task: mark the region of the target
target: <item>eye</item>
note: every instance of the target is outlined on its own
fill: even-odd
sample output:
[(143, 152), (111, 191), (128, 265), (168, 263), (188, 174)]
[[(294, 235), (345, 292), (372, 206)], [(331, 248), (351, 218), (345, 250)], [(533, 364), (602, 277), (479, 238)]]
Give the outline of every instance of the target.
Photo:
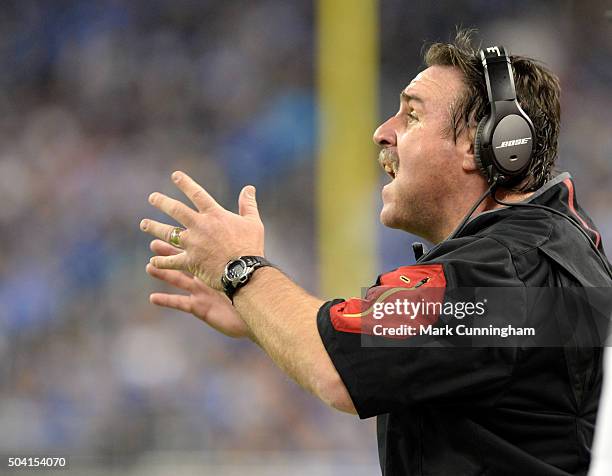
[(418, 117), (415, 111), (410, 111), (407, 115), (409, 119), (409, 120), (414, 121), (418, 121)]

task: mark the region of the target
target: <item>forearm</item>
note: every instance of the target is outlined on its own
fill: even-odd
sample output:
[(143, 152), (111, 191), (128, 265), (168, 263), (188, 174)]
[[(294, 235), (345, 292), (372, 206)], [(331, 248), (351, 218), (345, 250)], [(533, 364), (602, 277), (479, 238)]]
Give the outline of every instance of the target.
[(324, 347), (318, 332), (316, 320), (317, 313), (323, 302), (307, 293), (276, 269), (266, 267), (257, 271), (247, 286), (239, 290), (234, 297), (234, 305), (249, 328), (253, 339), (273, 360), (277, 365), (299, 384), (329, 405), (343, 411), (355, 413), (350, 397)]

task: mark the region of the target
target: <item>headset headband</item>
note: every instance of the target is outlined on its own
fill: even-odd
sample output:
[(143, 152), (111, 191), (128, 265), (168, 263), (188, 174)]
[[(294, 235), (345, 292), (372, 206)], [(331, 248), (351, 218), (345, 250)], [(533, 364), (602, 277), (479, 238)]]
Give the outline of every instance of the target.
[(510, 59), (507, 55), (503, 46), (493, 46), (480, 51), (485, 76), (489, 101), (492, 104), (499, 101), (512, 101), (516, 100), (516, 93), (513, 74)]

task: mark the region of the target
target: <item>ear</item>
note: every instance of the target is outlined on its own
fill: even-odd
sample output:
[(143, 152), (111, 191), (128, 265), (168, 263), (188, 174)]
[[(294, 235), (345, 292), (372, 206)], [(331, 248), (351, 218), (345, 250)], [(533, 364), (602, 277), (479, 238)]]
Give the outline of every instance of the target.
[(476, 127), (470, 127), (467, 131), (464, 130), (457, 139), (457, 148), (462, 161), (462, 169), (467, 173), (475, 172), (479, 170), (474, 157), (474, 136), (476, 131)]

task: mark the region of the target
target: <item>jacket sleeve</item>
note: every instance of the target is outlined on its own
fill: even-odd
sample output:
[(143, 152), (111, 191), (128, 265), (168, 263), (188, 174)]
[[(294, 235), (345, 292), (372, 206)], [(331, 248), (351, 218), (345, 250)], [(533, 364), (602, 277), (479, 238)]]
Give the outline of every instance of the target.
[[(433, 403), (444, 405), (460, 405), (465, 404), (492, 405), (500, 395), (512, 373), (517, 351), (511, 347), (476, 347), (454, 344), (453, 337), (419, 334), (401, 337), (378, 334), (372, 330), (381, 322), (372, 316), (377, 302), (393, 302), (396, 296), (409, 296), (411, 302), (446, 304), (453, 289), (495, 286), (515, 287), (523, 285), (516, 276), (511, 256), (506, 248), (490, 238), (479, 238), (428, 263), (402, 267), (380, 276), (375, 286), (371, 287), (363, 298), (337, 299), (327, 302), (320, 308), (317, 318), (318, 329), (324, 345), (343, 381), (361, 418), (388, 413), (403, 407), (423, 403)], [(461, 321), (447, 315), (414, 314), (409, 322), (412, 327), (427, 326), (452, 326)]]

